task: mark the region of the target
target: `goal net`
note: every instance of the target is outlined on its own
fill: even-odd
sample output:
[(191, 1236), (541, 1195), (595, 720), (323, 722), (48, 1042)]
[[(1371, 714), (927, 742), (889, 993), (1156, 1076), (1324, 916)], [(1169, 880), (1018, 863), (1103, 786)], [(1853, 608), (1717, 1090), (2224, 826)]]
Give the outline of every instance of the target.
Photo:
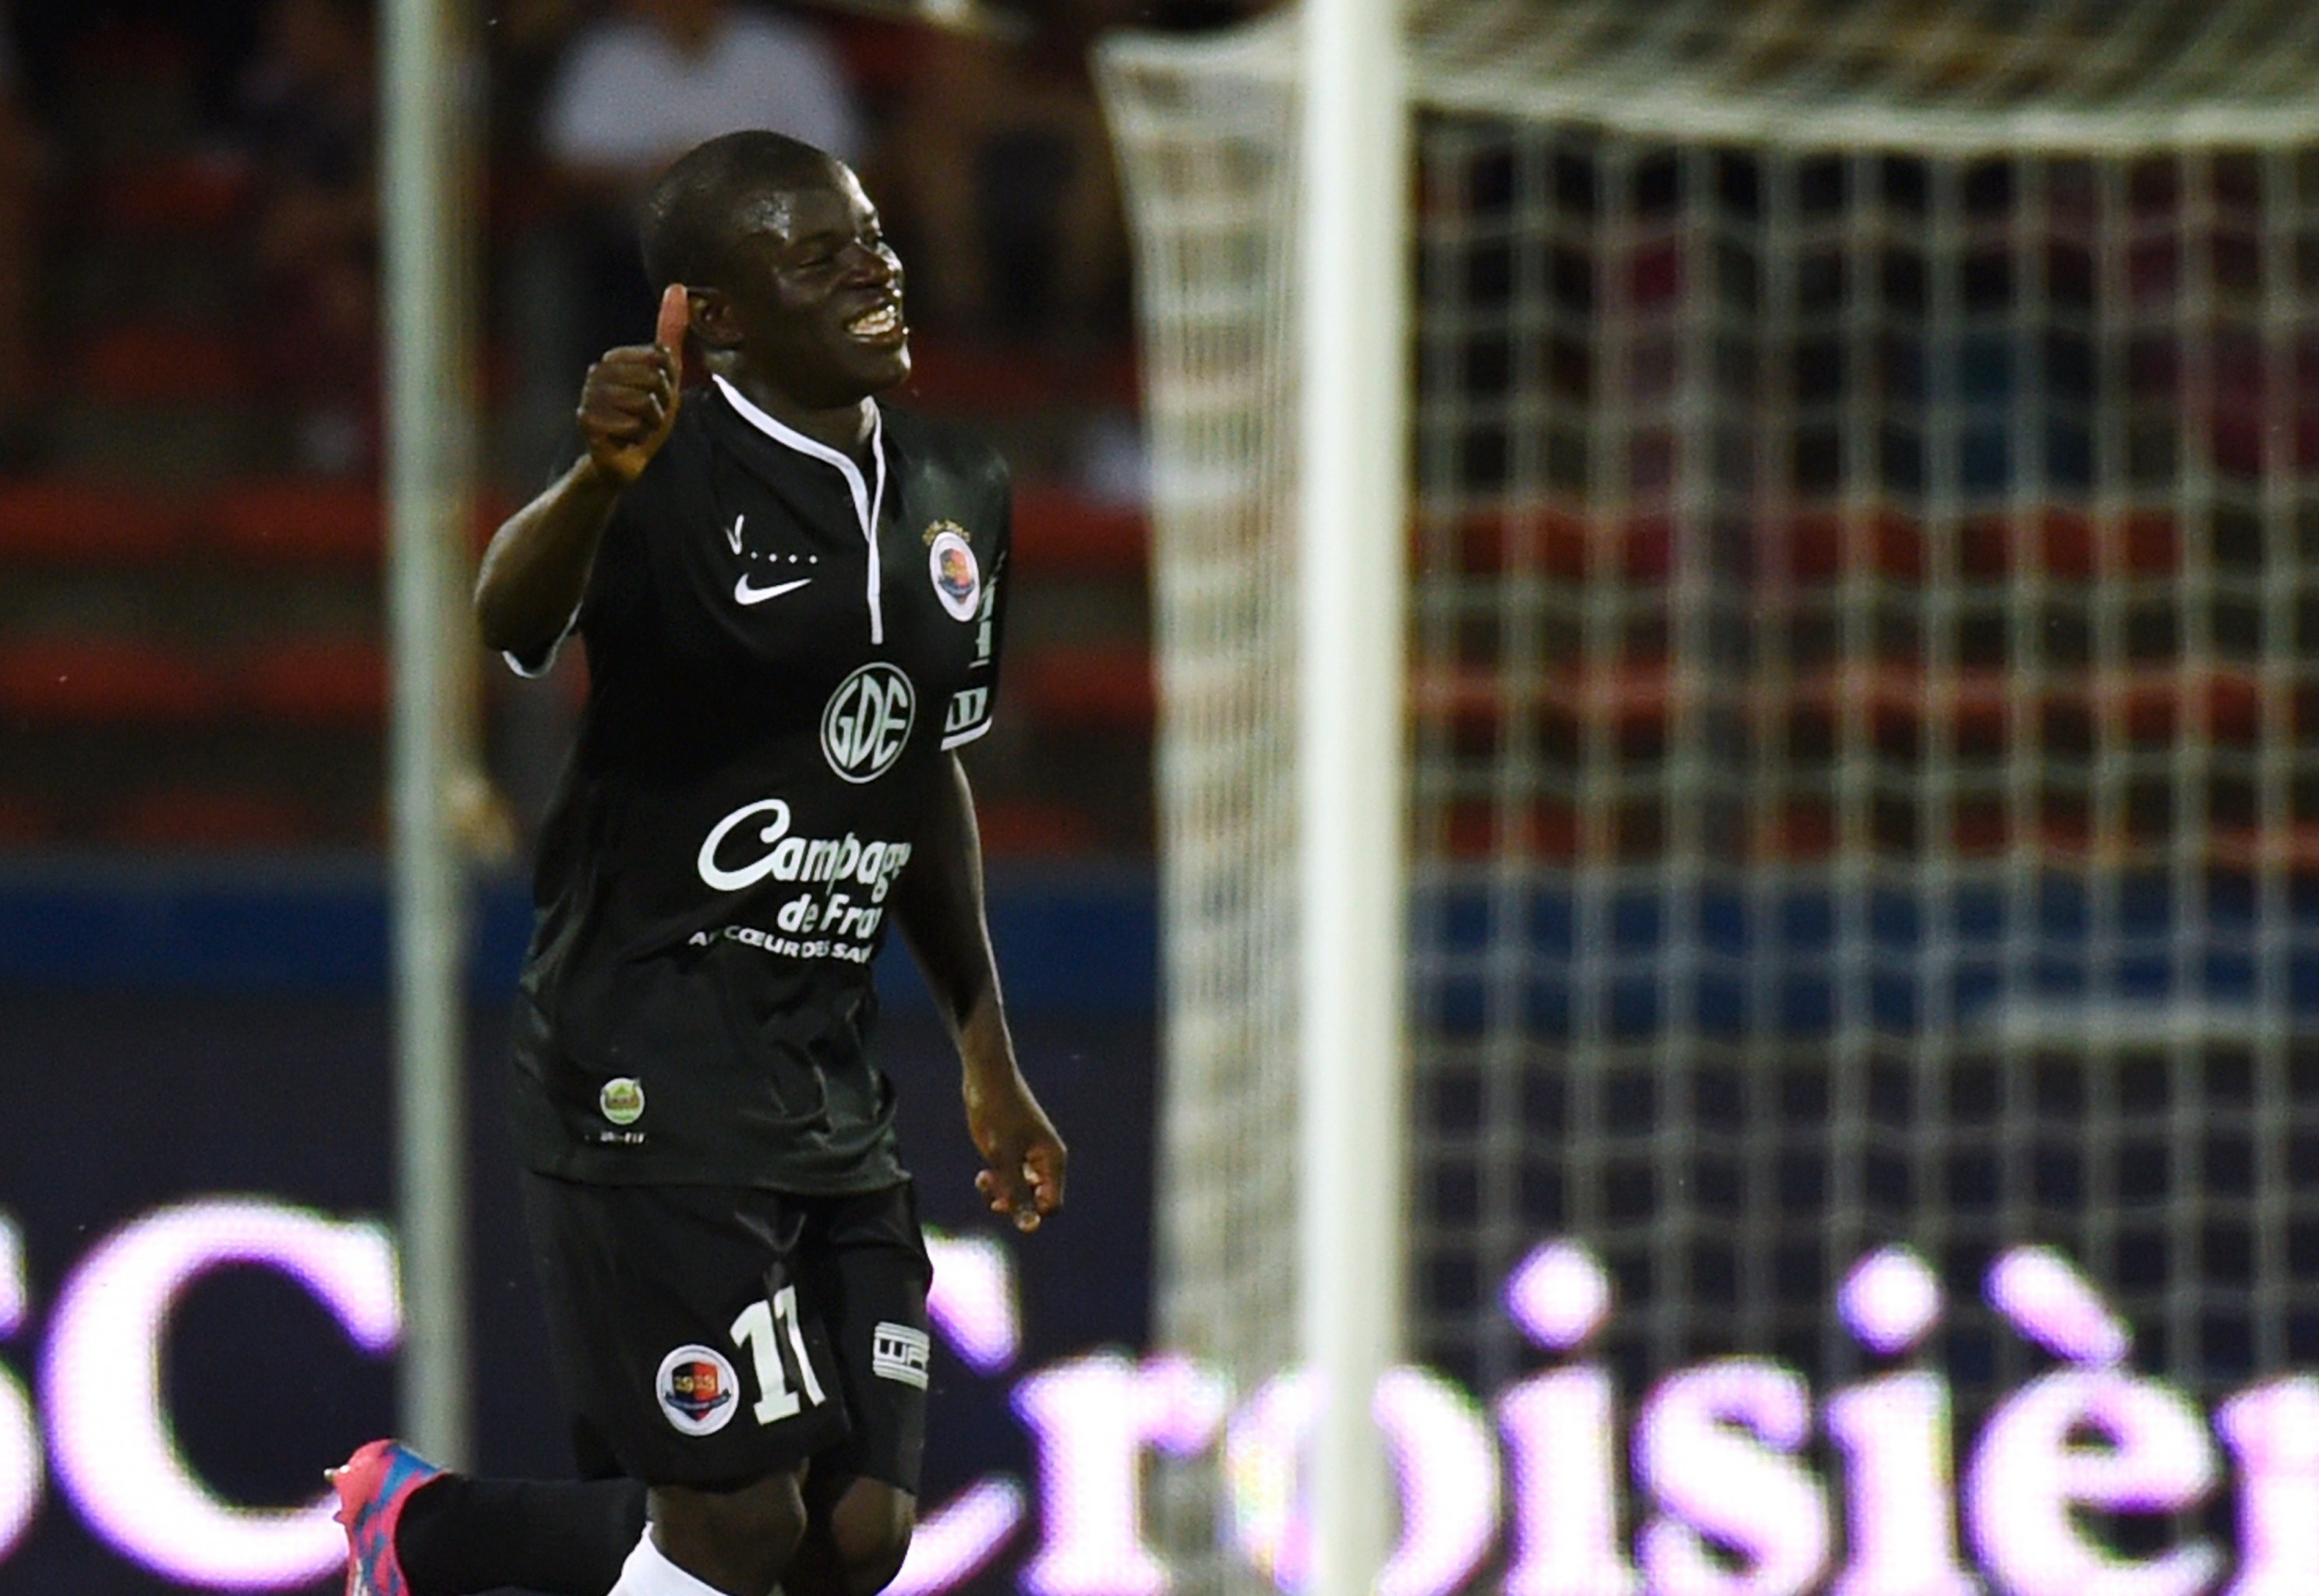
[[(1929, 1591), (2204, 1589), (2236, 1566), (2239, 1592), (2319, 1587), (2319, 1542), (2261, 1514), (2282, 1457), (2319, 1458), (2311, 1386), (2280, 1376), (2319, 1362), (2319, 11), (2296, 1), (1425, 0), (1407, 22), (1415, 127), (1410, 646), (1412, 1059), (1406, 1226), (1412, 1354), (1473, 1393), (1507, 1482), (1497, 1525), (1434, 1584), (1582, 1596), (1632, 1590)], [(1293, 1357), (1295, 1285), (1294, 952), (1295, 31), (1280, 20), (1212, 40), (1114, 39), (1100, 61), (1136, 237), (1154, 469), (1166, 1021), (1157, 1335), (1255, 1393)], [(1231, 1444), (1165, 1477), (1158, 1512), (1188, 1589), (1252, 1587), (1271, 1542)], [(2035, 1456), (2017, 1447), (2028, 1393), (2072, 1407)]]

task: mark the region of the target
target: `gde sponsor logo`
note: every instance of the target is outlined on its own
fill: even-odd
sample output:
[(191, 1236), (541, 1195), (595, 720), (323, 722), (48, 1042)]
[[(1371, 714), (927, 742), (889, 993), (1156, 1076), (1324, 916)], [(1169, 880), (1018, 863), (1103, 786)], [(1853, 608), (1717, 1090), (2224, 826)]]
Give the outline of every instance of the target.
[[(2053, 1369), (2001, 1397), (1970, 1438), (1958, 1435), (1945, 1376), (1908, 1359), (1925, 1347), (1945, 1309), (1939, 1281), (1906, 1249), (1883, 1249), (1851, 1269), (1834, 1305), (1848, 1334), (1888, 1367), (1823, 1394), (1782, 1362), (1734, 1357), (1674, 1371), (1628, 1404), (1588, 1348), (1614, 1312), (1606, 1272), (1584, 1245), (1557, 1240), (1534, 1249), (1505, 1285), (1504, 1311), (1551, 1362), (1484, 1405), (1435, 1371), (1402, 1367), (1380, 1383), (1374, 1406), (1399, 1480), (1399, 1528), (1380, 1596), (2311, 1596), (2319, 1590), (2319, 1378), (2283, 1374), (2233, 1393), (2209, 1417), (2180, 1388), (2127, 1366), (2131, 1333), (2065, 1258), (2042, 1248), (2017, 1248), (1990, 1267), (1983, 1293), (2007, 1324), (2056, 1361)], [(38, 1518), (50, 1458), (56, 1488), (95, 1534), (129, 1558), (180, 1584), (213, 1589), (295, 1588), (336, 1571), (344, 1547), (326, 1493), (298, 1508), (253, 1507), (223, 1501), (179, 1448), (168, 1406), (169, 1325), (186, 1291), (225, 1266), (266, 1267), (303, 1288), (364, 1352), (383, 1357), (402, 1330), (393, 1254), (384, 1229), (264, 1199), (205, 1199), (145, 1214), (100, 1240), (68, 1272), (48, 1312), (37, 1399), (0, 1366), (0, 1565)], [(1176, 1577), (1150, 1544), (1141, 1510), (1152, 1456), (1214, 1456), (1223, 1484), (1215, 1516), (1232, 1550), (1288, 1592), (1305, 1588), (1310, 1558), (1300, 1466), (1316, 1393), (1295, 1372), (1235, 1394), (1221, 1374), (1178, 1355), (1100, 1351), (1016, 1374), (1022, 1327), (1005, 1243), (934, 1235), (929, 1318), (970, 1375), (1010, 1380), (1033, 1478), (993, 1472), (926, 1508), (893, 1591), (925, 1596), (958, 1590), (1003, 1555), (1020, 1558), (1014, 1582), (1028, 1596), (1169, 1596)], [(706, 1414), (730, 1412), (734, 1384), (719, 1354), (688, 1347), (667, 1375), (670, 1395)], [(17, 1232), (0, 1217), (0, 1339), (25, 1333), (34, 1319)], [(2229, 1540), (2164, 1526), (2222, 1499), (2236, 1511)], [(2142, 1515), (2153, 1533), (2109, 1540), (2100, 1524)], [(1810, 1447), (1824, 1434), (1831, 1463), (1815, 1469)], [(894, 1338), (898, 1365), (925, 1366)]]
[(890, 769), (905, 747), (915, 716), (915, 690), (908, 677), (892, 663), (875, 662), (855, 670), (840, 683), (826, 704), (821, 723), (822, 747), (831, 769), (844, 780), (859, 785), (875, 780)]

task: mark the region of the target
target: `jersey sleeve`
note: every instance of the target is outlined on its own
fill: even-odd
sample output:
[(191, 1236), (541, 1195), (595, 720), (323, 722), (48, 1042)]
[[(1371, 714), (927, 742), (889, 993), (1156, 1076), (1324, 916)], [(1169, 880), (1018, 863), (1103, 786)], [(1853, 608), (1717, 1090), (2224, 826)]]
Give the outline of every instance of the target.
[(1012, 528), (1011, 486), (1003, 465), (994, 464), (996, 509), (989, 521), (997, 528), (981, 583), (980, 607), (966, 686), (954, 693), (945, 717), (943, 749), (956, 749), (988, 734), (996, 713), (1004, 640)]
[(611, 637), (635, 629), (654, 587), (648, 527), (649, 506), (633, 486), (617, 505), (600, 546), (574, 623), (576, 629), (593, 645), (595, 639)]
[(577, 632), (600, 639), (630, 624), (646, 590), (647, 576), (643, 536), (632, 495), (625, 495), (616, 504), (600, 542), (581, 600), (556, 639), (529, 656), (504, 650), (501, 658), (516, 674), (527, 678), (542, 677), (551, 670), (565, 641)]

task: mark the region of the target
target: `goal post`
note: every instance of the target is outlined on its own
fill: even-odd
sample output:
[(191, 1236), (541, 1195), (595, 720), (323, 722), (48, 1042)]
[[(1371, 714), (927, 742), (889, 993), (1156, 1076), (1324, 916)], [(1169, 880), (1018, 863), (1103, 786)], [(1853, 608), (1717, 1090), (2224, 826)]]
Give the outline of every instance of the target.
[[(1959, 1579), (2026, 1590), (2000, 1499), (1965, 1462), (2043, 1374), (2115, 1364), (2213, 1414), (2319, 1350), (2319, 13), (2287, 0), (1939, 7), (1888, 0), (1423, 0), (1405, 19), (1408, 392), (1405, 639), (1410, 859), (1403, 898), (1411, 1078), (1403, 1109), (1405, 1351), (1481, 1397), (1512, 1472), (1539, 1380), (1601, 1376), (1622, 1428), (1591, 1579), (1662, 1581), (1692, 1553), (1882, 1596), (1892, 1553), (1839, 1490), (1858, 1411), (1829, 1396), (1914, 1357), (1940, 1379), (1958, 1454), (1949, 1557)], [(1316, 192), (1299, 137), (1297, 29), (1278, 16), (1218, 38), (1110, 40), (1099, 62), (1134, 230), (1153, 468), (1165, 998), (1156, 1334), (1257, 1396), (1297, 1357), (1297, 1302), (1315, 1259), (1297, 1234), (1299, 969), (1310, 930), (1295, 868), (1308, 772), (1297, 737), (1301, 205)], [(1679, 1371), (1721, 1360), (1750, 1371), (1749, 1393), (1816, 1392), (1792, 1467), (1826, 1469), (1821, 1539), (1728, 1519), (1641, 1435)], [(1259, 1589), (1281, 1572), (1227, 1445), (1160, 1476), (1157, 1512), (1187, 1590)], [(2212, 1481), (2134, 1511), (2115, 1562), (2231, 1534)], [(1469, 1577), (1543, 1594), (1571, 1571), (1510, 1529)], [(2074, 1339), (2041, 1314), (2061, 1301), (2104, 1332)]]
[(387, 602), (392, 687), (388, 735), (392, 989), (395, 1061), (395, 1196), (407, 1327), (400, 1364), (398, 1430), (447, 1467), (466, 1466), (473, 1456), (472, 1303), (468, 1275), (464, 987), (468, 915), (466, 870), (455, 811), (455, 789), (472, 752), (472, 634), (466, 620), (462, 541), (474, 494), (474, 405), (463, 351), (469, 240), (463, 235), (471, 131), (459, 84), (467, 56), (459, 8), (438, 0), (389, 0), (378, 17), (382, 68), (381, 228), (386, 432)]
[(1403, 1168), (1405, 762), (1402, 690), (1406, 427), (1406, 134), (1398, 0), (1304, 0), (1300, 21), (1301, 224), (1296, 261), (1301, 428), (1295, 577), (1297, 822), (1298, 1279), (1301, 1353), (1317, 1394), (1309, 1456), (1311, 1552), (1304, 1586), (1316, 1596), (1369, 1596), (1391, 1548), (1391, 1491), (1371, 1398), (1401, 1352)]

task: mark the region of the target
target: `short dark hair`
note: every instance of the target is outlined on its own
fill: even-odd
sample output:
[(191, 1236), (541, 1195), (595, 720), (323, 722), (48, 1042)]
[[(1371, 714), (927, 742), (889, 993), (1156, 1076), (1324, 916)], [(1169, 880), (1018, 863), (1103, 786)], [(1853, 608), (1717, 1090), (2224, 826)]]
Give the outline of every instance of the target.
[(829, 184), (839, 165), (835, 158), (804, 141), (771, 131), (743, 131), (715, 138), (681, 156), (657, 180), (645, 203), (639, 230), (643, 263), (651, 284), (721, 285), (735, 213), (746, 199), (768, 191), (790, 191)]

